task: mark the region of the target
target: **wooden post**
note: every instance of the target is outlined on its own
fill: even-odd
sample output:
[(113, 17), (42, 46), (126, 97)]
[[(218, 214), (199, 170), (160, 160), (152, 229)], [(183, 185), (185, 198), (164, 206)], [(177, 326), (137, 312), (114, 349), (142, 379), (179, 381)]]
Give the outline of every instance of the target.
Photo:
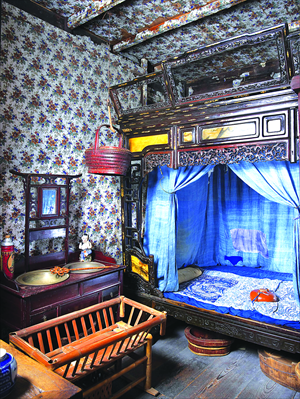
[(298, 76), (294, 76), (291, 81), (291, 88), (297, 93), (298, 97), (298, 153), (299, 171), (299, 182), (300, 180), (300, 75), (296, 75)]
[(153, 339), (151, 334), (148, 334), (147, 338), (147, 342), (145, 350), (147, 359), (145, 367), (145, 377), (146, 375), (144, 390), (148, 393), (155, 397), (159, 395), (159, 391), (151, 387), (152, 381), (152, 341)]

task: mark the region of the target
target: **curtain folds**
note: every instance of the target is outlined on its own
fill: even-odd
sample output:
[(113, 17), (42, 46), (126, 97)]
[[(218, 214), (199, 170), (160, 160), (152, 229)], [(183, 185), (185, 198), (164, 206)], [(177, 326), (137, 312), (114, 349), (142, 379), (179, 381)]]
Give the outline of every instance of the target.
[(242, 162), (239, 164), (230, 164), (229, 167), (248, 185), (260, 194), (272, 201), (290, 206), (294, 209), (294, 236), (293, 238), (295, 254), (292, 271), (293, 275), (294, 288), (296, 300), (300, 306), (300, 264), (299, 253), (300, 249), (299, 245), (300, 239), (300, 197), (299, 168), (299, 164), (292, 164), (288, 161), (282, 162), (272, 161), (274, 162), (262, 162), (254, 163)]
[[(230, 170), (226, 171), (224, 166), (217, 165), (213, 174), (209, 177), (212, 166), (194, 166), (173, 170), (166, 167), (157, 168), (149, 174), (146, 212), (144, 245), (146, 254), (154, 254), (154, 261), (157, 267), (158, 288), (163, 291), (174, 291), (178, 289), (177, 268), (194, 263), (201, 265), (229, 264), (229, 260), (243, 258), (245, 266), (252, 262), (253, 267), (270, 267), (275, 271), (286, 271), (283, 263), (293, 264), (294, 283), (296, 300), (300, 298), (299, 245), (300, 241), (299, 196), (299, 165), (286, 162), (267, 162), (229, 164)], [(263, 231), (267, 232), (268, 240), (276, 243), (277, 249), (266, 242)], [(255, 238), (259, 244), (246, 242), (249, 237)], [(286, 234), (293, 236), (293, 228), (295, 237), (286, 239)], [(231, 257), (225, 255), (241, 255)], [(286, 252), (288, 256), (281, 256)]]
[[(176, 235), (178, 228), (176, 221), (178, 213), (177, 211), (178, 203), (176, 193), (187, 186), (193, 187), (193, 183), (197, 182), (203, 175), (206, 181), (198, 186), (203, 188), (197, 193), (193, 192), (197, 199), (206, 194), (207, 181), (207, 172), (214, 167), (210, 166), (189, 167), (181, 168), (177, 170), (172, 170), (166, 166), (158, 167), (150, 173), (148, 178), (147, 201), (147, 206), (145, 222), (144, 248), (147, 255), (153, 254), (155, 263), (157, 267), (158, 288), (162, 291), (173, 291), (178, 290), (178, 279), (176, 257)], [(193, 236), (192, 231), (186, 231), (186, 234)], [(195, 201), (199, 205), (199, 201)]]

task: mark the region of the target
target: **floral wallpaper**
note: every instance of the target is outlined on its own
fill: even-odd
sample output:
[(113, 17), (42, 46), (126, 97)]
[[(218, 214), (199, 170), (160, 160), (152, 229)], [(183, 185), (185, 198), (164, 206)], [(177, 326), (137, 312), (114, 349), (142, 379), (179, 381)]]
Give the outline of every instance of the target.
[[(70, 250), (78, 249), (78, 243), (83, 233), (88, 233), (95, 248), (122, 263), (121, 228), (121, 198), (119, 177), (89, 174), (85, 162), (85, 149), (94, 145), (96, 129), (102, 124), (109, 123), (107, 109), (108, 87), (132, 79), (137, 75), (146, 73), (139, 65), (123, 58), (109, 53), (106, 45), (96, 45), (87, 37), (77, 37), (56, 28), (2, 1), (1, 42), (1, 70), (0, 74), (1, 92), (0, 98), (2, 111), (0, 136), (1, 154), (1, 171), (0, 178), (2, 215), (0, 220), (1, 240), (5, 234), (11, 234), (17, 253), (24, 253), (24, 224), (25, 202), (22, 178), (10, 173), (10, 169), (26, 173), (40, 173), (76, 175), (82, 173), (82, 177), (72, 180), (70, 204), (70, 229), (69, 236)], [(101, 132), (100, 145), (118, 145), (118, 139), (109, 131)], [(32, 252), (44, 253), (59, 250), (59, 242), (50, 241), (39, 248), (32, 248)], [(117, 118), (112, 108), (112, 117), (115, 122)]]

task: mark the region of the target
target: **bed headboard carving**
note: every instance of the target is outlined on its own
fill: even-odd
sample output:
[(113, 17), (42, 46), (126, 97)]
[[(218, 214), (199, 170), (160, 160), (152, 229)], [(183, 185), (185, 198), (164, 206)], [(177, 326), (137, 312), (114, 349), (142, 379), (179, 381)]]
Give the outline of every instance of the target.
[(145, 173), (148, 173), (158, 166), (166, 165), (173, 168), (196, 165), (211, 165), (237, 163), (241, 161), (255, 162), (260, 161), (270, 161), (274, 160), (279, 161), (288, 160), (289, 147), (287, 142), (274, 142), (255, 145), (246, 145), (238, 146), (234, 145), (215, 148), (196, 149), (191, 149), (160, 153), (151, 152), (144, 155)]

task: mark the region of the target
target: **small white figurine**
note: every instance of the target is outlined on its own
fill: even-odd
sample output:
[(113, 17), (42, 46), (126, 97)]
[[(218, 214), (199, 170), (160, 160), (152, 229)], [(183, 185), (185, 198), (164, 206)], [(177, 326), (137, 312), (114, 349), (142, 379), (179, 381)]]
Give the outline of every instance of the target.
[(82, 237), (82, 241), (83, 242), (79, 243), (79, 248), (81, 251), (80, 256), (80, 260), (81, 262), (90, 261), (92, 260), (92, 245), (90, 241), (89, 240), (89, 236), (86, 234), (85, 233)]

